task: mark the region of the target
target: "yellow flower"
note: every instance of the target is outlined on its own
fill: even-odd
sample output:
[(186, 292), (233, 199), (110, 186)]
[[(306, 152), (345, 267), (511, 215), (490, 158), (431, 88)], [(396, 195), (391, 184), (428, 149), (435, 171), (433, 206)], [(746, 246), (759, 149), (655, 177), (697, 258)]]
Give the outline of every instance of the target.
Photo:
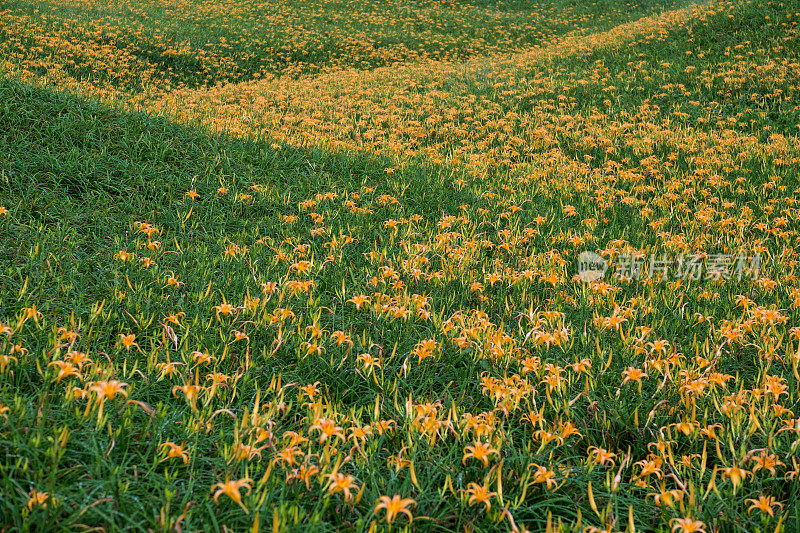
[(136, 346), (138, 349), (138, 344), (135, 343), (135, 334), (119, 334), (120, 339), (123, 346), (129, 352), (131, 347)]
[(288, 466), (295, 466), (298, 462), (296, 457), (302, 457), (303, 453), (300, 449), (293, 445), (291, 445), (278, 452), (277, 452), (273, 460), (273, 464), (280, 464)]
[(462, 459), (462, 464), (466, 464), (466, 460), (471, 457), (483, 462), (484, 466), (488, 466), (488, 458), (492, 455), (499, 455), (499, 451), (493, 448), (487, 443), (476, 441), (474, 445), (468, 446), (464, 448), (464, 455)]
[(534, 473), (533, 478), (534, 483), (545, 483), (548, 490), (552, 488), (557, 485), (555, 478), (555, 473), (551, 470), (543, 466), (537, 466), (537, 471)]
[(368, 425), (366, 425), (361, 427), (357, 426), (352, 426), (349, 430), (349, 435), (348, 439), (353, 440), (356, 445), (363, 444), (366, 442), (367, 437), (372, 436), (372, 428)]
[(177, 398), (177, 390), (183, 393), (187, 401), (193, 409), (191, 410), (196, 410), (196, 403), (198, 395), (201, 390), (199, 386), (190, 384), (186, 384), (181, 386), (174, 386), (172, 390), (172, 395)]
[(658, 506), (665, 505), (668, 507), (672, 508), (676, 500), (682, 499), (684, 494), (682, 491), (676, 489), (667, 491), (663, 489), (663, 483), (661, 492), (657, 493), (650, 493), (646, 496), (653, 496), (655, 504)]
[(216, 316), (219, 321), (220, 319), (220, 315), (228, 316), (234, 313), (235, 309), (232, 305), (226, 302), (222, 302), (224, 303), (219, 305), (212, 308), (216, 311)]
[(382, 364), (379, 358), (375, 357), (370, 354), (366, 353), (362, 353), (357, 356), (357, 360), (361, 361), (363, 363), (365, 370), (366, 370), (374, 366), (380, 368)]
[(614, 458), (618, 455), (602, 448), (593, 446), (589, 448), (589, 451), (594, 457), (593, 461), (597, 464), (605, 465), (608, 464), (615, 465)]
[(184, 443), (178, 445), (172, 442), (164, 442), (159, 445), (159, 449), (167, 449), (167, 459), (172, 458), (178, 458), (182, 459), (183, 463), (186, 464), (188, 463), (190, 457), (188, 453), (184, 449)]
[(681, 533), (704, 533), (706, 532), (704, 523), (700, 521), (696, 521), (688, 517), (683, 518), (674, 518), (671, 522), (673, 532), (679, 531)]
[(742, 481), (747, 479), (748, 475), (752, 475), (747, 471), (742, 469), (737, 466), (730, 467), (723, 468), (723, 475), (729, 479), (730, 479), (735, 489)]
[(244, 487), (249, 495), (252, 490), (251, 487), (252, 479), (248, 478), (238, 480), (232, 481), (228, 479), (223, 483), (218, 483), (213, 486), (212, 490), (217, 489), (213, 497), (215, 503), (218, 503), (218, 499), (220, 495), (225, 494), (240, 506), (248, 514), (248, 510), (242, 502), (242, 497), (240, 491)]
[(762, 495), (757, 499), (747, 499), (746, 502), (752, 502), (752, 505), (748, 509), (748, 516), (752, 510), (756, 509), (760, 510), (762, 514), (767, 514), (772, 517), (774, 514), (774, 507), (781, 509), (783, 508), (783, 504), (776, 501), (774, 497)]
[(491, 509), (491, 505), (490, 501), (491, 497), (497, 494), (494, 492), (490, 492), (486, 486), (483, 486), (476, 483), (469, 483), (467, 490), (467, 492), (470, 496), (468, 501), (469, 505), (484, 503), (486, 507), (487, 512)]
[[(71, 363), (58, 360), (60, 361), (52, 361), (48, 366), (51, 365), (56, 365), (59, 369), (58, 375), (56, 377), (56, 381), (58, 382), (62, 379), (68, 377), (80, 377), (80, 371)], [(1, 362), (0, 366), (2, 366)]]
[(357, 295), (346, 301), (348, 302), (352, 302), (356, 307), (359, 311), (364, 304), (369, 302), (369, 298), (367, 296), (363, 295)]
[(319, 418), (310, 428), (310, 430), (318, 430), (321, 434), (318, 441), (319, 443), (323, 443), (330, 437), (334, 437), (341, 440), (346, 440), (342, 428), (336, 425), (334, 421), (326, 418)]
[(123, 250), (120, 250), (114, 257), (115, 259), (119, 259), (120, 261), (125, 262), (129, 260), (130, 259), (134, 258), (134, 254), (128, 252)]
[(311, 261), (303, 260), (298, 262), (291, 265), (290, 270), (295, 270), (299, 273), (306, 274), (311, 270), (312, 265)]
[(42, 508), (47, 506), (47, 501), (50, 497), (48, 492), (40, 492), (35, 490), (31, 490), (29, 494), (29, 499), (27, 503), (27, 508), (31, 510), (35, 507), (41, 506)]
[(320, 382), (318, 381), (312, 384), (304, 385), (299, 388), (302, 395), (308, 396), (309, 400), (313, 401), (316, 396), (320, 392), (319, 390)]
[(405, 514), (411, 523), (413, 520), (413, 516), (408, 507), (416, 506), (415, 500), (408, 498), (402, 498), (398, 495), (395, 495), (391, 498), (384, 496), (380, 497), (374, 509), (375, 514), (376, 513), (383, 508), (386, 512), (386, 516), (385, 518), (388, 524), (391, 524), (399, 514)]
[(753, 474), (762, 469), (769, 471), (772, 476), (776, 476), (776, 467), (785, 465), (774, 454), (770, 454), (763, 450), (759, 455), (752, 458), (751, 461), (755, 463), (753, 470)]
[(95, 392), (101, 401), (105, 399), (113, 400), (117, 394), (120, 394), (127, 397), (128, 393), (123, 389), (129, 385), (114, 379), (109, 381), (95, 381), (88, 389)]
[(345, 344), (352, 345), (353, 343), (349, 335), (348, 335), (342, 331), (336, 331), (331, 334), (331, 339), (339, 346)]
[(622, 373), (623, 378), (622, 385), (630, 381), (640, 382), (643, 379), (647, 379), (648, 377), (646, 373), (640, 369), (633, 367), (629, 367), (624, 371)]
[(349, 475), (345, 475), (341, 473), (327, 475), (331, 483), (328, 490), (330, 494), (335, 494), (339, 492), (343, 492), (346, 501), (351, 501), (353, 497), (351, 490), (357, 488), (354, 477)]

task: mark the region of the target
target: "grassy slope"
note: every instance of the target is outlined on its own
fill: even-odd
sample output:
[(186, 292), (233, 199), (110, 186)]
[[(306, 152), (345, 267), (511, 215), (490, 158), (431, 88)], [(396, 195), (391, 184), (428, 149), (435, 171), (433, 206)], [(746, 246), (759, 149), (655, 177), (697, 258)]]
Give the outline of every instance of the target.
[[(392, 0), (365, 2), (205, 2), (196, 0), (164, 6), (155, 2), (95, 2), (2, 0), (0, 8), (6, 14), (0, 25), (0, 49), (9, 58), (44, 61), (32, 72), (42, 76), (54, 63), (62, 65), (67, 75), (89, 82), (132, 90), (184, 85), (193, 86), (252, 79), (273, 74), (309, 74), (332, 68), (372, 68), (410, 60), (441, 59), (457, 60), (476, 55), (509, 51), (542, 43), (553, 37), (575, 31), (600, 31), (618, 23), (682, 4), (675, 0), (622, 4), (612, 1), (587, 3), (564, 0), (531, 1), (523, 0), (481, 2), (465, 1), (420, 2), (412, 5)], [(85, 67), (88, 58), (104, 68)]]
[[(140, 114), (128, 115), (90, 102), (4, 80), (0, 82), (0, 123), (4, 126), (0, 144), (10, 149), (4, 154), (0, 204), (12, 209), (15, 217), (2, 219), (2, 232), (10, 237), (0, 256), (5, 274), (0, 282), (0, 303), (7, 318), (18, 308), (32, 304), (61, 324), (73, 317), (84, 324), (97, 301), (114, 301), (114, 289), (129, 290), (115, 265), (114, 253), (132, 244), (134, 220), (156, 220), (165, 232), (182, 232), (181, 218), (189, 209), (172, 212), (176, 204), (183, 204), (187, 183), (202, 188), (220, 181), (232, 190), (246, 191), (251, 182), (265, 187), (256, 205), (216, 206), (194, 219), (183, 241), (187, 254), (163, 267), (187, 273), (188, 291), (177, 303), (158, 289), (160, 283), (130, 275), (137, 293), (150, 303), (130, 309), (139, 320), (166, 305), (190, 313), (209, 304), (192, 304), (189, 296), (213, 279), (228, 297), (243, 294), (250, 284), (213, 252), (230, 238), (252, 235), (293, 234), (303, 232), (303, 221), (286, 231), (277, 215), (295, 211), (297, 202), (323, 190), (356, 191), (365, 183), (402, 198), (406, 207), (433, 206), (449, 211), (474, 198), (445, 189), (433, 169), (409, 169), (392, 180), (386, 177), (387, 162), (374, 158), (351, 158), (284, 147), (278, 152), (272, 144), (221, 138)], [(21, 409), (16, 431), (3, 436), (2, 446), (30, 459), (24, 467), (6, 462), (2, 467), (8, 491), (23, 491), (23, 479), (33, 471), (71, 503), (58, 524), (110, 522), (138, 527), (153, 523), (155, 508), (140, 508), (139, 500), (164, 490), (165, 479), (150, 463), (151, 448), (123, 426), (116, 438), (99, 437), (91, 427), (75, 427), (73, 414), (45, 408), (53, 391), (40, 388), (41, 379), (25, 371), (3, 386), (0, 403), (6, 405), (39, 389)], [(347, 405), (357, 405), (369, 391), (354, 387), (348, 368), (324, 368), (311, 361), (265, 362), (248, 380), (246, 398), (256, 386), (263, 388), (272, 374), (287, 369), (297, 377), (326, 375), (330, 393)], [(49, 473), (48, 458), (29, 443), (28, 427), (41, 434), (68, 426), (77, 445), (58, 462), (61, 473)], [(213, 463), (198, 459), (190, 480), (169, 481), (166, 486), (180, 487), (184, 499), (206, 491), (215, 480), (210, 474)], [(146, 438), (164, 439), (181, 416), (162, 407), (156, 425), (146, 425)], [(447, 381), (460, 380), (462, 390), (470, 387), (470, 372), (462, 369), (425, 383), (414, 393), (439, 391)], [(353, 272), (364, 268), (362, 253), (382, 238), (362, 231), (361, 241), (350, 253)], [(139, 390), (143, 401), (160, 407), (170, 388), (154, 383)], [(135, 324), (135, 319), (112, 302), (108, 319)], [(138, 465), (143, 481), (121, 491), (134, 465)], [(337, 292), (322, 276), (317, 279), (326, 300)], [(81, 515), (100, 495), (113, 497), (114, 505), (98, 505)], [(18, 502), (7, 498), (4, 513), (19, 516)], [(116, 440), (115, 454), (99, 459), (111, 440)], [(214, 450), (218, 436), (211, 434), (202, 445)], [(104, 335), (91, 340), (96, 347), (115, 339)], [(45, 410), (35, 414), (35, 403), (44, 401)], [(380, 336), (397, 334), (375, 328)], [(136, 415), (134, 425), (145, 422)], [(329, 277), (339, 279), (335, 270)]]
[[(160, 326), (136, 328), (142, 318), (182, 310), (202, 324), (214, 315), (208, 308), (223, 296), (240, 301), (252, 284), (246, 273), (253, 268), (268, 278), (270, 268), (222, 261), (220, 251), (228, 241), (251, 242), (263, 234), (279, 240), (315, 227), (307, 218), (288, 230), (277, 215), (298, 212), (297, 203), (319, 192), (364, 193), (365, 183), (402, 201), (392, 216), (398, 219), (421, 211), (430, 223), (476, 199), (470, 189), (455, 191), (450, 184), (452, 171), (431, 165), (385, 174), (390, 162), (376, 157), (351, 157), (289, 147), (276, 150), (270, 141), (253, 142), (221, 137), (143, 115), (127, 114), (67, 96), (3, 80), (0, 84), (0, 204), (12, 212), (0, 219), (0, 231), (11, 237), (0, 251), (0, 304), (6, 322), (22, 308), (35, 303), (48, 319), (49, 328), (25, 327), (27, 346), (34, 355), (49, 350), (52, 325), (66, 325), (71, 313), (89, 329), (93, 322), (91, 306), (105, 298), (108, 303), (87, 348), (110, 351), (121, 324), (136, 331), (146, 355), (157, 348)], [(137, 381), (134, 397), (157, 408), (154, 419), (133, 408), (114, 410), (108, 433), (80, 420), (80, 412), (61, 406), (63, 391), (29, 365), (23, 365), (0, 389), (0, 404), (13, 407), (14, 422), (2, 435), (0, 445), (9, 460), (0, 465), (6, 515), (21, 525), (25, 496), (32, 485), (53, 492), (65, 503), (49, 514), (41, 509), (33, 516), (65, 528), (78, 523), (156, 527), (158, 509), (139, 503), (156, 493), (174, 521), (188, 502), (196, 502), (184, 524), (187, 529), (232, 525), (241, 528), (253, 521), (231, 505), (218, 512), (206, 494), (226, 468), (218, 450), (227, 441), (233, 425), (221, 420), (209, 436), (179, 428), (192, 420), (149, 367), (150, 380)], [(613, 77), (628, 75), (632, 58), (676, 65), (668, 80), (631, 80), (618, 105), (619, 112), (636, 110), (645, 99), (658, 103), (663, 113), (682, 108), (683, 99), (659, 88), (666, 83), (696, 84), (706, 102), (723, 99), (717, 121), (739, 116), (742, 105), (685, 72), (687, 48), (708, 48), (711, 58), (725, 53), (724, 34), (732, 43), (751, 40), (754, 49), (771, 44), (773, 30), (764, 23), (764, 14), (782, 15), (775, 7), (751, 7), (697, 25), (691, 30), (678, 30), (663, 42), (586, 56), (586, 72), (567, 62), (567, 77), (581, 78), (600, 59)], [(358, 379), (352, 369), (323, 358), (310, 360), (289, 349), (241, 379), (237, 398), (230, 395), (216, 407), (230, 406), (238, 413), (252, 403), (256, 387), (265, 390), (272, 372), (284, 372), (286, 381), (313, 382), (321, 375), (340, 408), (362, 407), (369, 411), (382, 386)], [(597, 499), (613, 501), (620, 518), (633, 503), (637, 524), (653, 527), (660, 521), (639, 492), (615, 498), (601, 490), (603, 474), (581, 472), (554, 496), (537, 492), (515, 510), (515, 517), (535, 528), (546, 518), (544, 506), (563, 517), (594, 516), (584, 496), (586, 480), (594, 480)], [(436, 398), (468, 410), (490, 409), (492, 403), (476, 394), (478, 372), (491, 369), (485, 361), (472, 361), (450, 352), (435, 370), (396, 382), (397, 397)], [(122, 270), (112, 256), (120, 249), (134, 247), (134, 220), (155, 222), (176, 245), (164, 240), (165, 249), (186, 251), (159, 258), (161, 272), (173, 268), (187, 284), (179, 294), (161, 289), (163, 282), (143, 270)], [(613, 394), (614, 382), (600, 377), (592, 398), (610, 419), (590, 421), (582, 448), (592, 444), (644, 454), (628, 419), (635, 405), (614, 406), (604, 394)], [(445, 529), (467, 525), (489, 529), (495, 527), (486, 516), (443, 506), (435, 493), (446, 477), (432, 465), (418, 469), (420, 513), (435, 518), (423, 525)], [(358, 229), (359, 241), (343, 260), (354, 287), (364, 287), (357, 275), (372, 271), (361, 253), (394, 244), (368, 220), (331, 212), (341, 230)], [(746, 126), (754, 135), (795, 134), (800, 118), (792, 100), (765, 98), (760, 111), (746, 114)], [(407, 353), (425, 330), (369, 321), (344, 311), (324, 327), (352, 326), (388, 348), (400, 342), (399, 353)], [(330, 500), (314, 504), (296, 490), (276, 488), (267, 505), (282, 498), (300, 511), (300, 519), (315, 523), (314, 512), (322, 513), (322, 524), (333, 528), (370, 515), (368, 509), (342, 519)], [(414, 491), (411, 482), (393, 474), (382, 461), (359, 466), (358, 477), (367, 487), (364, 501), (373, 501), (379, 495)], [(193, 461), (187, 470), (156, 465), (155, 444), (168, 439), (179, 441), (193, 434)], [(342, 306), (338, 291), (339, 271), (319, 274), (316, 302), (307, 308)], [(726, 527), (752, 530), (760, 519), (727, 508), (722, 499), (709, 504), (700, 517), (710, 523), (729, 511), (735, 518)], [(438, 287), (432, 293), (443, 315), (476, 304), (467, 297), (449, 298), (455, 287)], [(763, 489), (782, 495), (785, 502), (797, 501), (797, 489), (778, 479), (766, 479), (748, 487), (751, 498)], [(222, 183), (236, 192), (247, 192), (253, 183), (263, 186), (253, 203), (216, 200), (212, 191)], [(71, 428), (70, 445), (61, 456), (50, 454), (46, 442), (64, 426)], [(445, 450), (431, 451), (435, 463), (459, 463), (462, 445), (449, 442)], [(567, 190), (537, 207), (541, 213), (571, 202), (581, 208), (580, 198)], [(747, 178), (754, 180), (747, 195), (736, 195), (737, 201), (757, 202), (763, 168), (753, 168)], [(208, 349), (225, 345), (201, 332), (181, 341), (183, 353), (203, 341)], [(603, 102), (601, 92), (572, 94), (587, 113)], [(519, 446), (507, 454), (509, 464), (525, 465), (533, 451)], [(183, 196), (190, 187), (202, 192), (195, 215), (187, 216), (193, 204)], [(129, 305), (114, 299), (114, 288), (130, 292), (137, 299)], [(779, 169), (790, 186), (787, 196), (797, 185), (796, 170)], [(754, 81), (736, 94), (772, 91)], [(210, 278), (216, 282), (214, 298), (200, 298)], [(252, 331), (251, 344), (268, 346), (271, 340)], [(394, 452), (401, 443), (385, 439), (375, 448), (390, 447)], [(400, 418), (398, 406), (386, 405), (385, 415)], [(144, 369), (148, 362), (144, 355), (128, 357)], [(231, 359), (226, 368), (234, 372), (242, 361)], [(600, 155), (581, 148), (571, 156)], [(782, 44), (796, 55), (796, 41)], [(742, 370), (743, 379), (749, 383), (757, 377)], [(419, 449), (417, 460), (422, 465), (427, 451)], [(614, 361), (617, 376), (626, 364)], [(397, 372), (403, 361), (395, 361), (390, 369)], [(648, 234), (634, 245), (647, 245)], [(576, 408), (586, 412), (589, 400)], [(733, 297), (739, 287), (726, 288)], [(126, 275), (135, 289), (126, 288)], [(109, 356), (124, 359), (118, 350)]]

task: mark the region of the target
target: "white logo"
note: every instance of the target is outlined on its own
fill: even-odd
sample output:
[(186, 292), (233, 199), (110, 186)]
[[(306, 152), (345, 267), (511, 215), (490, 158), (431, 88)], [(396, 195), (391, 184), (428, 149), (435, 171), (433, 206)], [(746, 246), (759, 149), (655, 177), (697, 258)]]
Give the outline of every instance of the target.
[(604, 276), (608, 268), (608, 264), (606, 260), (595, 252), (585, 251), (578, 256), (578, 274), (580, 279), (585, 282), (590, 282), (598, 280)]

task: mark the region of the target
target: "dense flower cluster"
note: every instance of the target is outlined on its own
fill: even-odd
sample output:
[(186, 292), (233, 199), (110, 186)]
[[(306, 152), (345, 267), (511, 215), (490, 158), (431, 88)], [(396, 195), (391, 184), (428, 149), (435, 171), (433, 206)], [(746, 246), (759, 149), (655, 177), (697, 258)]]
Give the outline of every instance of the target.
[(61, 0), (14, 2), (0, 7), (0, 58), (27, 77), (46, 77), (56, 84), (79, 83), (83, 89), (105, 94), (117, 88), (130, 91), (163, 92), (176, 87), (204, 85), (284, 75), (294, 76), (348, 68), (365, 69), (411, 61), (457, 60), (479, 54), (501, 53), (540, 43), (558, 34), (587, 31), (627, 18), (632, 10), (643, 13), (673, 4), (675, 0), (624, 5), (604, 10), (560, 0), (544, 0), (534, 3), (523, 0), (507, 0), (488, 6), (480, 2), (458, 2), (439, 0), (411, 5), (397, 0), (343, 1), (310, 0), (285, 2), (220, 0), (214, 2), (192, 0), (170, 3), (168, 7), (152, 0), (137, 3)]
[[(261, 6), (213, 1), (197, 13), (196, 27), (256, 17), (208, 46), (160, 50), (175, 27), (107, 26), (99, 8), (90, 22), (8, 13), (2, 31), (15, 36), (22, 79), (55, 63), (79, 89), (78, 67), (135, 78), (144, 86), (127, 106), (230, 135), (264, 140), (265, 157), (279, 157), (297, 147), (370, 158), (384, 166), (381, 183), (339, 180), (333, 170), (298, 160), (315, 177), (315, 191), (302, 197), (277, 185), (283, 176), (194, 175), (176, 195), (172, 212), (131, 219), (127, 232), (115, 236), (106, 299), (70, 315), (42, 308), (23, 291), (0, 300), (0, 435), (24, 431), (14, 422), (29, 408), (13, 392), (34, 375), (48, 388), (47, 409), (61, 411), (109, 438), (105, 457), (123, 440), (131, 463), (124, 482), (136, 483), (136, 467), (168, 479), (214, 477), (205, 486), (181, 485), (183, 501), (167, 490), (160, 519), (171, 529), (218, 514), (220, 522), (297, 527), (324, 521), (355, 529), (397, 524), (419, 527), (616, 531), (635, 527), (690, 532), (775, 527), (797, 518), (800, 432), (800, 290), (798, 286), (798, 97), (800, 86), (799, 14), (781, 4), (722, 1), (648, 16), (604, 32), (559, 37), (540, 47), (522, 49), (516, 42), (551, 11), (516, 18), (512, 9), (496, 14), (499, 29), (488, 38), (429, 46), (432, 13), (445, 13), (442, 24), (456, 23), (479, 6), (440, 1), (412, 11), (392, 2), (389, 14), (426, 27), (422, 47), (372, 45), (395, 25), (376, 14), (372, 3), (345, 4), (331, 20), (323, 2)], [(608, 259), (649, 254), (760, 254), (765, 265), (752, 280), (720, 276), (696, 280), (604, 277), (587, 283), (576, 274), (577, 256), (586, 249)], [(56, 484), (31, 486), (20, 484), (18, 508), (47, 514), (69, 505)], [(351, 36), (343, 50), (314, 63), (321, 36), (299, 28), (298, 12)], [(162, 58), (197, 62), (202, 84), (179, 83), (151, 57), (139, 71), (143, 42)], [(57, 462), (72, 443), (67, 426), (47, 442), (29, 444)], [(68, 55), (52, 56), (74, 32), (86, 32)], [(286, 35), (286, 54), (253, 57)], [(0, 207), (0, 224), (16, 219), (14, 203)], [(88, 92), (115, 81), (93, 77)], [(574, 13), (562, 10), (559, 24), (574, 24)], [(370, 66), (372, 70), (335, 70), (343, 65)], [(352, 33), (344, 15), (365, 27)], [(314, 65), (325, 73), (297, 78)], [(209, 79), (248, 79), (207, 86)], [(56, 14), (72, 4), (51, 1)], [(721, 27), (730, 40), (712, 38)]]

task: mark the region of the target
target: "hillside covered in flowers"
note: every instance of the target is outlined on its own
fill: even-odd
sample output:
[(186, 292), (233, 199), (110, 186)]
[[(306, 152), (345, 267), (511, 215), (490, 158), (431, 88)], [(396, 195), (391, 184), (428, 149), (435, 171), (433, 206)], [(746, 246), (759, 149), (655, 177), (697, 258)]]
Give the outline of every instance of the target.
[(800, 3), (786, 0), (681, 1), (439, 0), (424, 3), (389, 0), (213, 0), (143, 1), (0, 0), (0, 531), (351, 531), (788, 532), (800, 527), (800, 259), (800, 149)]

